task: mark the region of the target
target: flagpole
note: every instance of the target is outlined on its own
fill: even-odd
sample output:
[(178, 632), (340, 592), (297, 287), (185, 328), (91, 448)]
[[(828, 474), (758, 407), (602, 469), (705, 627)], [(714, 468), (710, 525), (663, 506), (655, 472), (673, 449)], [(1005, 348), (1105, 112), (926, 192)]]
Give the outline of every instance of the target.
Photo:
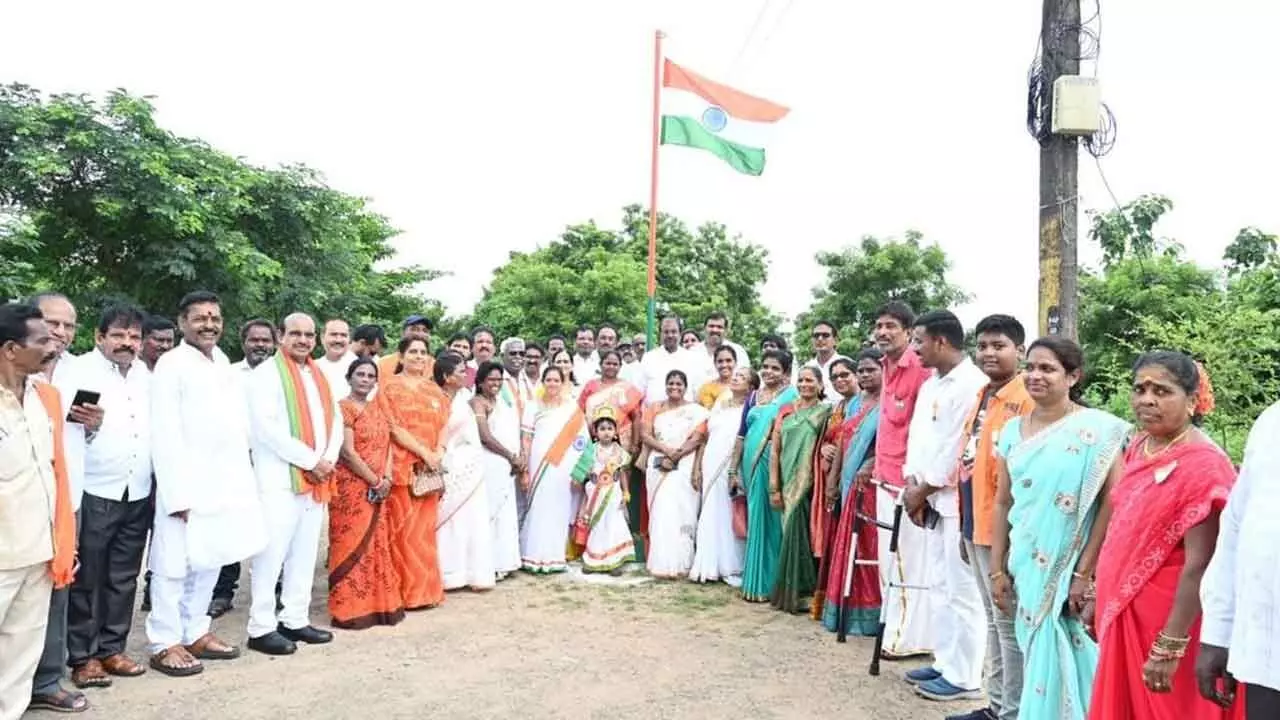
[(649, 205), (647, 294), (647, 324), (646, 335), (648, 348), (654, 348), (656, 344), (656, 297), (657, 281), (656, 277), (658, 209), (659, 149), (661, 137), (661, 117), (660, 110), (663, 64), (662, 42), (663, 34), (661, 30), (656, 30), (654, 37), (654, 68), (651, 155), (651, 175)]

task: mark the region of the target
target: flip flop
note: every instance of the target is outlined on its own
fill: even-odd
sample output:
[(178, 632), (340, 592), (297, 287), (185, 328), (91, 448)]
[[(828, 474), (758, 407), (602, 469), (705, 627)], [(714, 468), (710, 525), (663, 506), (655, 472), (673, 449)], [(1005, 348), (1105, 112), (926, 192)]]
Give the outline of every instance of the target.
[(79, 713), (88, 710), (89, 706), (87, 698), (81, 693), (68, 691), (60, 687), (55, 693), (33, 695), (28, 706), (28, 710), (43, 710), (64, 713)]

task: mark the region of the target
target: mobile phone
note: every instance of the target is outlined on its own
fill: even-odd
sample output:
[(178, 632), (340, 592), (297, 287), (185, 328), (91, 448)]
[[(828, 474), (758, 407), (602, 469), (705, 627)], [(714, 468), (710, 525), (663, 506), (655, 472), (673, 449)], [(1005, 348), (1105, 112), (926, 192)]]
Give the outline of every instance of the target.
[(652, 468), (657, 469), (661, 469), (661, 465), (663, 458), (661, 457), (654, 457), (652, 463)]
[(939, 512), (931, 506), (926, 505), (923, 516), (924, 526), (927, 529), (931, 530), (935, 529), (941, 520), (941, 516)]
[[(88, 390), (80, 389), (76, 393), (71, 404), (71, 407), (89, 405), (96, 405), (100, 399), (100, 392)], [(69, 413), (66, 419), (69, 422), (76, 422)]]
[(379, 503), (383, 500), (375, 489), (371, 487), (367, 492), (367, 498), (370, 503), (375, 504)]

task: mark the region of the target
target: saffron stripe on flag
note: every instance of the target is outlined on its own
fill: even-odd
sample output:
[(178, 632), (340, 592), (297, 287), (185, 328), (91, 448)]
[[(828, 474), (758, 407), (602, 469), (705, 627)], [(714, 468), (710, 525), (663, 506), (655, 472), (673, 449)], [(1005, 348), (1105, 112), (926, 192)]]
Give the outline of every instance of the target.
[(664, 59), (663, 85), (669, 88), (683, 90), (697, 94), (710, 104), (717, 106), (733, 117), (743, 120), (772, 123), (781, 119), (789, 113), (789, 108), (743, 92), (704, 77), (677, 64), (668, 59)]
[(661, 126), (661, 144), (691, 147), (709, 151), (722, 159), (739, 172), (755, 176), (761, 175), (765, 165), (765, 150), (758, 148), (750, 147), (726, 140), (706, 130), (698, 120), (683, 116), (663, 116)]

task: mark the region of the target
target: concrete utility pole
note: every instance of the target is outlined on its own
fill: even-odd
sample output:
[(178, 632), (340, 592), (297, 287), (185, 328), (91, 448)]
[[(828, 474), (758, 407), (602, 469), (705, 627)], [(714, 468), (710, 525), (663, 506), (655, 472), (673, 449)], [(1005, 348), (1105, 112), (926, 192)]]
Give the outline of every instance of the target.
[[(1039, 329), (1041, 334), (1057, 334), (1076, 339), (1078, 326), (1077, 242), (1078, 234), (1078, 138), (1048, 133), (1041, 141), (1039, 183)], [(1079, 0), (1043, 0), (1041, 38), (1044, 91), (1041, 95), (1041, 116), (1044, 120), (1047, 134), (1053, 110), (1053, 86), (1059, 76), (1079, 74), (1081, 9)]]

